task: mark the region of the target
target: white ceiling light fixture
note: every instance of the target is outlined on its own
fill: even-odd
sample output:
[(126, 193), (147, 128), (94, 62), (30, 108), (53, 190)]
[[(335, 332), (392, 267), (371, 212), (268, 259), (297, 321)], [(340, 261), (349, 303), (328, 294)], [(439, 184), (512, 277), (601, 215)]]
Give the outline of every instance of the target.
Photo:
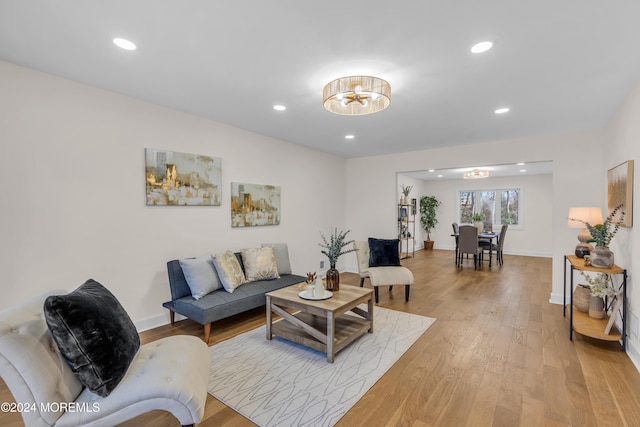
[(274, 105), (273, 108), (274, 110), (279, 111), (284, 111), (286, 110), (286, 106), (282, 105)]
[(384, 110), (389, 106), (391, 93), (390, 84), (386, 81), (380, 78), (371, 76), (349, 76), (336, 79), (324, 86), (323, 93), (323, 104), (325, 109), (333, 113), (344, 115), (363, 115), (375, 113)]
[(463, 172), (463, 178), (466, 179), (480, 179), (489, 177), (489, 171), (487, 170), (474, 168), (473, 170)]
[(132, 51), (137, 49), (137, 47), (135, 43), (134, 43), (129, 40), (122, 38), (114, 38), (113, 41), (114, 44), (122, 49)]
[(473, 53), (483, 53), (489, 50), (493, 47), (493, 42), (489, 41), (485, 41), (476, 44), (471, 47), (470, 51)]
[(504, 114), (510, 111), (511, 110), (507, 107), (503, 107), (495, 110), (494, 113), (500, 115), (500, 114)]
[(345, 135), (345, 139), (349, 139), (348, 140), (356, 138), (355, 137), (355, 135), (348, 134), (350, 135)]

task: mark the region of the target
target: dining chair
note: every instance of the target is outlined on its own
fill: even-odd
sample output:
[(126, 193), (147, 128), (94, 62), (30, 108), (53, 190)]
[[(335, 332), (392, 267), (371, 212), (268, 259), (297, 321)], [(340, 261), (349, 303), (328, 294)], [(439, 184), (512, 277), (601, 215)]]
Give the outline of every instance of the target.
[(458, 247), (459, 241), (459, 227), (458, 223), (454, 222), (452, 224), (453, 231), (453, 235), (455, 239), (455, 247), (456, 265), (458, 265), (459, 251), (459, 245)]
[(501, 228), (500, 235), (499, 235), (497, 243), (490, 243), (479, 242), (480, 245), (483, 251), (489, 251), (491, 255), (491, 253), (495, 252), (497, 261), (498, 261), (499, 265), (503, 265), (503, 249), (506, 233), (508, 226), (507, 224), (503, 224)]
[(463, 225), (459, 227), (459, 251), (458, 266), (462, 266), (462, 258), (464, 254), (469, 254), (473, 255), (474, 263), (474, 268), (476, 270), (481, 259), (482, 249), (479, 245), (477, 227), (468, 225)]

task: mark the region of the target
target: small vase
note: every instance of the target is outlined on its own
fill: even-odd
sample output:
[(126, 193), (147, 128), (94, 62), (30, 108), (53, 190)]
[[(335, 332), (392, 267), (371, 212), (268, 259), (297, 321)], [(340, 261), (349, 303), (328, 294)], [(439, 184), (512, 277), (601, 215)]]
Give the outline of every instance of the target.
[(614, 255), (612, 251), (608, 248), (603, 246), (596, 246), (590, 253), (590, 259), (592, 267), (605, 268), (611, 268), (614, 264)]
[(480, 234), (483, 232), (484, 226), (483, 222), (481, 221), (477, 221), (472, 224), (477, 228), (477, 233)]
[(604, 302), (602, 297), (592, 295), (590, 299), (589, 310), (589, 316), (593, 318), (600, 319), (604, 318)]
[(332, 291), (339, 291), (339, 271), (334, 267), (336, 266), (331, 266), (329, 270), (327, 270), (326, 275), (326, 286), (327, 290)]

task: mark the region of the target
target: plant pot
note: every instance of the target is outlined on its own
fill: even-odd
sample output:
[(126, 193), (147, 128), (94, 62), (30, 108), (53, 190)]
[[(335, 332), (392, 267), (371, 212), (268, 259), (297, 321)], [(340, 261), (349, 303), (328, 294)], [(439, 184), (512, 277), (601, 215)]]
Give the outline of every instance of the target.
[(590, 253), (590, 257), (591, 265), (595, 267), (604, 268), (611, 268), (614, 264), (614, 254), (610, 249), (603, 246), (596, 246)]
[(574, 289), (573, 300), (573, 304), (575, 308), (579, 311), (586, 313), (589, 311), (591, 295), (591, 288), (587, 285), (580, 284)]
[(472, 224), (477, 228), (477, 230), (478, 234), (482, 233), (483, 229), (484, 229), (484, 225), (482, 221), (477, 221)]
[(424, 250), (433, 250), (434, 245), (434, 241), (430, 240), (425, 240), (424, 243)]
[(339, 291), (339, 271), (334, 267), (336, 266), (331, 266), (329, 270), (327, 270), (326, 275), (326, 289), (333, 292), (335, 291)]
[(590, 299), (589, 310), (589, 316), (593, 318), (600, 319), (604, 318), (604, 302), (602, 297), (592, 295)]

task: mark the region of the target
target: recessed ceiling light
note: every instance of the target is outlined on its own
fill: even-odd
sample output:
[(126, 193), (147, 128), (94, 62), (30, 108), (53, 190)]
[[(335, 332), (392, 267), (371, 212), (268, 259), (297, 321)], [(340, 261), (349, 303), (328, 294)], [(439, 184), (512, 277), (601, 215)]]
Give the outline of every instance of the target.
[(440, 174), (441, 175), (437, 175), (438, 178), (442, 178), (444, 176)]
[(282, 105), (275, 105), (274, 104), (273, 109), (277, 111), (282, 111), (286, 110), (286, 106)]
[(471, 47), (470, 51), (473, 53), (481, 53), (485, 52), (489, 50), (493, 47), (493, 43), (490, 41), (486, 41), (478, 43)]
[(522, 172), (526, 172), (526, 169), (521, 169), (519, 172), (524, 173)]
[(354, 135), (348, 134), (350, 135), (345, 135), (345, 139), (354, 139), (355, 137)]
[(429, 168), (428, 172), (432, 173), (436, 171), (434, 169), (430, 169)]
[(132, 42), (126, 39), (120, 38), (114, 38), (113, 41), (114, 44), (119, 47), (126, 50), (136, 50), (137, 46)]
[(502, 107), (504, 108), (499, 108), (494, 111), (496, 115), (497, 114), (504, 114), (510, 111), (510, 109), (506, 107)]
[(516, 164), (519, 166), (522, 166), (526, 164), (524, 162), (520, 162)]

